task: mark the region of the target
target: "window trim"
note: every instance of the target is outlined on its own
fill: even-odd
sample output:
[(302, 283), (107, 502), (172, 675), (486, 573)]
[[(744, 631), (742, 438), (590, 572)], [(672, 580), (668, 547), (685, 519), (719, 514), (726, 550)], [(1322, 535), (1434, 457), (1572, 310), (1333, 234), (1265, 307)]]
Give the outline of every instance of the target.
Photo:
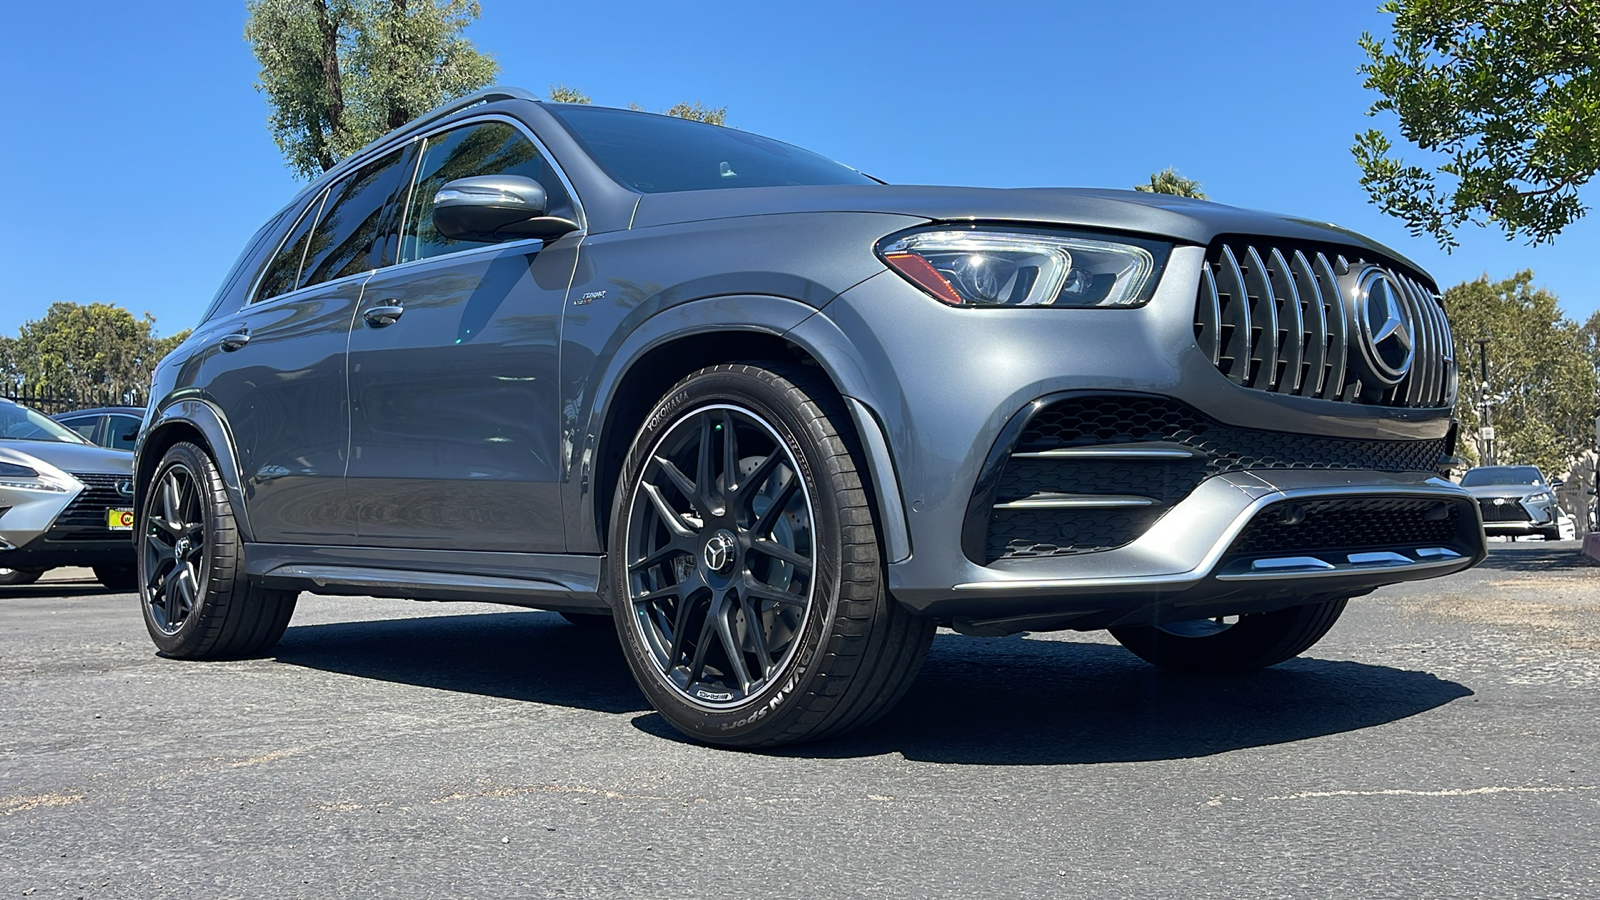
[[(412, 175), (408, 176), (403, 172), (408, 161), (407, 156), (414, 144), (408, 142), (374, 156), (358, 165), (353, 166), (329, 183), (324, 190), (322, 206), (309, 234), (314, 238), (323, 223), (323, 217), (330, 211), (326, 201), (332, 198), (332, 188), (346, 183), (368, 166), (381, 161), (391, 155), (399, 156), (392, 165), (396, 171), (395, 178), (414, 177), (414, 166)], [(312, 241), (308, 240), (302, 255), (296, 288), (284, 294), (290, 294), (328, 284), (341, 282), (359, 275), (368, 275), (384, 266), (371, 266), (354, 273), (309, 284), (300, 282), (308, 275), (304, 270)], [(385, 202), (378, 212), (384, 225), (389, 224), (391, 205), (400, 189), (397, 185), (386, 198)], [(368, 255), (369, 264), (375, 251), (381, 261), (382, 252), (375, 243)], [(342, 195), (335, 204), (335, 208), (346, 198)]]

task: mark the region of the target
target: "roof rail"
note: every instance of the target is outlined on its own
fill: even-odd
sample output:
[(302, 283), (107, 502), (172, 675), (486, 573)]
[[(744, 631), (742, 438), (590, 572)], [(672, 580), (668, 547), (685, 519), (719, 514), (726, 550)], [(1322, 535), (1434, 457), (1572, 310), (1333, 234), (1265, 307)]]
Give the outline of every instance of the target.
[[(522, 100), (542, 102), (537, 95), (522, 88), (503, 86), (493, 86), (447, 102), (433, 110), (383, 135), (346, 157), (332, 171), (343, 171), (349, 164), (366, 156), (380, 144), (391, 142), (395, 138), (411, 134), (453, 114), (476, 105), (507, 100)], [(324, 180), (321, 175), (311, 183), (315, 184)]]

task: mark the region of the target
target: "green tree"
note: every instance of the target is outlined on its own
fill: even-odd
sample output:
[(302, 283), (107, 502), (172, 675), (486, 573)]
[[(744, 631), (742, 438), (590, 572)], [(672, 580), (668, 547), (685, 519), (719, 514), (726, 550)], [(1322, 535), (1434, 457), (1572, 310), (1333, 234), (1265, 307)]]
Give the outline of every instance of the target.
[(725, 127), (727, 107), (708, 107), (698, 101), (693, 103), (679, 103), (668, 109), (665, 114), (671, 116)]
[(562, 84), (552, 84), (549, 89), (549, 98), (551, 102), (562, 103), (570, 103), (584, 105), (592, 105), (592, 99), (580, 89)]
[(1478, 437), (1481, 421), (1479, 339), (1487, 337), (1491, 396), (1501, 398), (1493, 410), (1497, 462), (1535, 464), (1550, 474), (1566, 471), (1570, 458), (1591, 446), (1597, 381), (1586, 330), (1561, 314), (1555, 294), (1532, 285), (1533, 273), (1525, 270), (1508, 279), (1491, 283), (1486, 276), (1451, 287), (1442, 295), (1455, 333), (1457, 361), (1461, 371), (1458, 413), (1463, 422), (1461, 452), (1473, 461), (1481, 461), (1483, 448)]
[(268, 125), (290, 168), (303, 177), (313, 177), (372, 140), (447, 101), (489, 85), (499, 71), (496, 61), (476, 50), (461, 33), (481, 12), (477, 0), (249, 0), (245, 34), (261, 67), (256, 88), (266, 94), (272, 109)]
[(1182, 177), (1172, 166), (1150, 176), (1149, 184), (1139, 184), (1134, 186), (1136, 191), (1174, 195), (1199, 199), (1209, 199), (1202, 189), (1200, 182)]
[(1586, 212), (1577, 192), (1600, 167), (1600, 0), (1388, 0), (1379, 9), (1394, 16), (1392, 45), (1365, 33), (1359, 41), (1369, 60), (1360, 67), (1367, 88), (1380, 93), (1368, 113), (1394, 112), (1404, 141), (1445, 159), (1435, 170), (1393, 158), (1391, 141), (1376, 128), (1357, 135), (1352, 151), (1362, 171), (1361, 183), (1379, 209), (1402, 220), (1414, 235), (1430, 234), (1447, 250), (1457, 246), (1455, 233), (1465, 223), (1497, 223), (1510, 239), (1523, 234), (1535, 244), (1547, 241)]
[(12, 393), (26, 392), (61, 395), (85, 401), (144, 406), (155, 364), (189, 335), (187, 330), (166, 338), (153, 337), (154, 319), (147, 312), (141, 319), (119, 306), (101, 303), (85, 305), (59, 301), (51, 305), (43, 318), (24, 323), (17, 337), (0, 339), (0, 383)]

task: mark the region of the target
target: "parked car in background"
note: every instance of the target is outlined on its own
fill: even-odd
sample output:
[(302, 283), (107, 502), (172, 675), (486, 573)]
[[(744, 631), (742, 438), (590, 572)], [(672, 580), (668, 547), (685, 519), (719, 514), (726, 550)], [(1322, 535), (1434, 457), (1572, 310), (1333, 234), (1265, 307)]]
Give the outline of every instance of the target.
[(1537, 534), (1548, 540), (1562, 540), (1561, 513), (1553, 491), (1561, 482), (1550, 482), (1535, 465), (1478, 466), (1463, 474), (1460, 484), (1477, 500), (1487, 536), (1520, 536)]
[(132, 451), (145, 410), (138, 407), (119, 407), (87, 409), (58, 414), (51, 418), (73, 430), (90, 443), (112, 449)]
[(93, 568), (96, 578), (108, 587), (125, 591), (135, 587), (136, 571), (132, 538), (133, 514), (132, 453), (92, 445), (75, 432), (39, 412), (7, 400), (0, 400), (0, 584), (26, 584), (36, 580), (45, 571), (53, 567), (78, 566)]
[(142, 607), (152, 641), (171, 657), (216, 658), (262, 653), (282, 636), (300, 591), (507, 602), (612, 623), (641, 691), (674, 727), (704, 742), (755, 748), (838, 734), (881, 717), (912, 683), (940, 623), (974, 636), (1103, 627), (1137, 656), (1177, 672), (1241, 672), (1279, 663), (1313, 646), (1354, 598), (1382, 585), (1463, 571), (1487, 553), (1475, 503), (1437, 470), (1454, 449), (1455, 353), (1436, 287), (1420, 267), (1383, 245), (1328, 225), (1168, 195), (1102, 190), (1001, 190), (888, 185), (806, 150), (742, 131), (641, 112), (539, 102), (525, 91), (496, 89), (452, 103), (359, 150), (310, 185), (256, 234), (190, 336), (157, 367), (137, 467)]

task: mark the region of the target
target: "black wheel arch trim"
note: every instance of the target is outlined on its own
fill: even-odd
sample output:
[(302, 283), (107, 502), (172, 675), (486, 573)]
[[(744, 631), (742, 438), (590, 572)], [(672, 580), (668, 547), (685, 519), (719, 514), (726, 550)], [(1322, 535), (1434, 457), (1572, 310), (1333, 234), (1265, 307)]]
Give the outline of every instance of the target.
[(152, 447), (162, 447), (166, 442), (160, 438), (174, 428), (192, 429), (202, 437), (204, 447), (212, 456), (222, 477), (242, 540), (249, 541), (253, 536), (231, 429), (222, 411), (208, 401), (196, 398), (181, 398), (168, 401), (152, 416), (148, 425), (142, 430), (135, 449), (135, 510), (142, 510), (148, 483), (160, 461), (159, 456), (150, 457), (146, 451)]

